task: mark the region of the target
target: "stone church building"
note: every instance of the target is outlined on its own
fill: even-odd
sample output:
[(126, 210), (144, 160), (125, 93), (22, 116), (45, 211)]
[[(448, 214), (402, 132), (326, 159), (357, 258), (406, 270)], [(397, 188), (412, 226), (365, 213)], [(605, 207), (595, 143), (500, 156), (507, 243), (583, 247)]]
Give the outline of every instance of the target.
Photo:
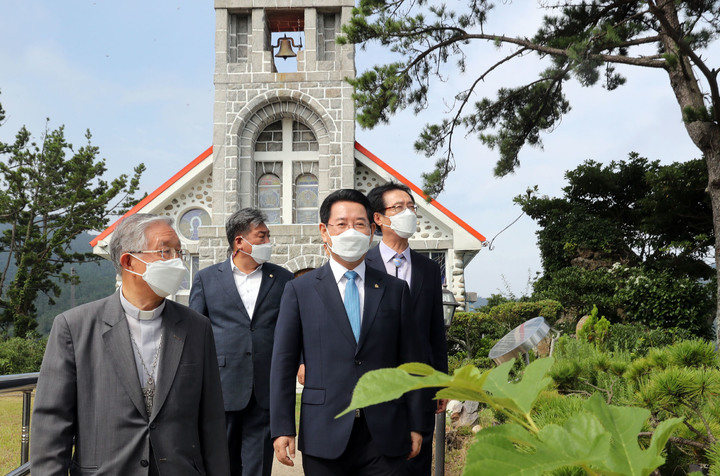
[[(184, 247), (190, 251), (190, 275), (175, 299), (186, 304), (194, 272), (228, 258), (228, 246), (224, 226), (227, 217), (242, 207), (260, 207), (267, 215), (273, 249), (273, 261), (295, 273), (320, 266), (327, 260), (318, 229), (320, 203), (329, 193), (342, 188), (354, 188), (366, 193), (376, 185), (393, 180), (411, 187), (418, 206), (418, 228), (410, 240), (410, 247), (440, 262), (447, 285), (461, 304), (467, 302), (463, 271), (479, 251), (486, 238), (434, 200), (426, 203), (422, 191), (390, 166), (355, 141), (355, 113), (351, 87), (344, 79), (355, 75), (354, 46), (335, 44), (341, 24), (348, 21), (355, 0), (215, 0), (216, 19), (214, 120), (212, 145), (127, 213), (160, 213), (175, 218), (175, 225)], [(114, 224), (91, 242), (95, 253), (105, 255)], [(278, 57), (281, 42), (293, 46), (289, 60)]]

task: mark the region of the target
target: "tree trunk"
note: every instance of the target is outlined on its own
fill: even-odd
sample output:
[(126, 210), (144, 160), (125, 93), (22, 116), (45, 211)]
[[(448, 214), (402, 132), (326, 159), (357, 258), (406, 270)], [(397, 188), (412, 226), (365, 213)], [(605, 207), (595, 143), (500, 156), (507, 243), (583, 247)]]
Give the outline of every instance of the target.
[[(682, 113), (684, 123), (689, 136), (693, 142), (703, 154), (708, 170), (708, 192), (711, 199), (713, 215), (713, 226), (715, 238), (715, 257), (717, 284), (716, 308), (714, 322), (714, 337), (717, 350), (720, 345), (719, 319), (720, 313), (720, 302), (717, 298), (720, 294), (720, 122), (717, 117), (720, 112), (720, 103), (716, 103), (718, 98), (711, 94), (710, 98), (713, 103), (715, 117), (704, 121), (700, 120), (688, 121), (685, 111), (689, 108), (695, 111), (706, 109), (705, 97), (702, 92), (691, 61), (687, 54), (675, 38), (681, 30), (680, 23), (674, 2), (661, 2), (656, 11), (663, 27), (660, 36), (667, 53), (674, 55), (678, 61), (674, 63), (668, 62), (667, 70), (672, 88)], [(717, 76), (705, 76), (707, 82), (717, 84)]]

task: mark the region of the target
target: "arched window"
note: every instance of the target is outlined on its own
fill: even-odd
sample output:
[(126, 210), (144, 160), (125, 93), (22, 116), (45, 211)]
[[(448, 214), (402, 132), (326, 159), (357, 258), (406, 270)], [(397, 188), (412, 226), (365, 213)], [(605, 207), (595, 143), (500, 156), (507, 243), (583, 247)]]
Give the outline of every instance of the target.
[(298, 176), (295, 185), (295, 218), (294, 222), (300, 224), (315, 224), (319, 222), (318, 213), (318, 180), (316, 176), (312, 174), (306, 173)]
[(258, 181), (258, 208), (267, 214), (268, 219), (267, 223), (281, 223), (281, 208), (282, 204), (281, 183), (280, 179), (277, 175), (271, 174), (263, 174)]

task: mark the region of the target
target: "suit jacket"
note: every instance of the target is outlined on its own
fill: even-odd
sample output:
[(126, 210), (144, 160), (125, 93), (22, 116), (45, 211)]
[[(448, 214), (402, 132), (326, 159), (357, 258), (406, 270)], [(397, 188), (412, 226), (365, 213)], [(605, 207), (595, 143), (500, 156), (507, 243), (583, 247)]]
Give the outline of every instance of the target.
[[(301, 399), (300, 431), (298, 448), (306, 454), (327, 459), (337, 459), (347, 446), (354, 421), (354, 413), (335, 419), (350, 403), (353, 390), (360, 376), (369, 371), (421, 360), (413, 326), (409, 322), (409, 291), (406, 282), (366, 267), (364, 308), (359, 340), (357, 345), (337, 285), (329, 263), (287, 283), (282, 297), (272, 358), (270, 407), (272, 437), (295, 435), (295, 378), (299, 356), (303, 353), (306, 369), (305, 384)], [(420, 400), (411, 396), (365, 408), (365, 416), (372, 439), (382, 453), (394, 457), (406, 455), (410, 450), (410, 430), (419, 431)]]
[[(447, 344), (442, 301), (442, 288), (440, 268), (438, 264), (425, 256), (411, 250), (411, 318), (423, 347), (427, 353), (426, 357), (435, 369), (447, 373), (448, 369), (447, 350)], [(386, 268), (381, 256), (379, 247), (375, 246), (366, 254), (366, 263), (368, 267), (387, 273)], [(437, 406), (433, 398), (438, 389), (434, 388), (426, 391), (425, 411), (433, 414), (430, 418), (434, 419), (434, 412)]]
[(208, 317), (212, 325), (217, 352), (225, 406), (225, 411), (237, 411), (245, 409), (254, 391), (257, 403), (263, 408), (269, 408), (270, 366), (275, 329), (282, 293), (285, 285), (294, 275), (284, 268), (271, 263), (264, 263), (261, 269), (262, 279), (251, 321), (236, 287), (229, 259), (199, 271), (195, 276), (191, 290), (189, 304), (191, 308)]
[(152, 415), (147, 416), (128, 326), (118, 292), (110, 297), (74, 308), (55, 317), (39, 376), (32, 420), (31, 473), (37, 475), (93, 475), (147, 475), (151, 447), (161, 475), (228, 475), (229, 469), (222, 398), (211, 328), (205, 317), (180, 304), (167, 300), (162, 317), (163, 339)]

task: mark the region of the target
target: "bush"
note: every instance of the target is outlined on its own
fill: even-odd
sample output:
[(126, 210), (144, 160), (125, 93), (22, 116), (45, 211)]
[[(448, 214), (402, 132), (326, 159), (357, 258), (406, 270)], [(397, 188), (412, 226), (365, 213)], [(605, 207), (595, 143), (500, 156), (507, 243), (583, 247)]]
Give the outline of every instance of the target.
[(541, 301), (523, 302), (510, 302), (501, 304), (490, 309), (487, 314), (489, 319), (493, 320), (500, 324), (503, 330), (502, 336), (524, 322), (538, 316), (543, 316), (549, 325), (554, 324), (560, 317), (563, 311), (563, 307), (558, 301), (550, 300), (539, 300)]
[(628, 274), (623, 286), (617, 291), (617, 297), (622, 306), (628, 321), (641, 323), (652, 328), (682, 328), (688, 330), (698, 337), (708, 337), (715, 303), (714, 291), (715, 287), (714, 281), (702, 282), (694, 279), (674, 276), (668, 272), (644, 271), (633, 269), (619, 272)]
[(627, 352), (634, 356), (645, 356), (651, 347), (663, 347), (679, 341), (692, 338), (693, 334), (689, 330), (677, 327), (662, 329), (651, 329), (639, 323), (630, 323), (626, 324), (612, 324), (606, 343), (606, 349), (617, 352)]
[(46, 339), (42, 338), (25, 338), (13, 337), (0, 342), (0, 374), (4, 375), (25, 373), (38, 372), (44, 355), (46, 343)]

